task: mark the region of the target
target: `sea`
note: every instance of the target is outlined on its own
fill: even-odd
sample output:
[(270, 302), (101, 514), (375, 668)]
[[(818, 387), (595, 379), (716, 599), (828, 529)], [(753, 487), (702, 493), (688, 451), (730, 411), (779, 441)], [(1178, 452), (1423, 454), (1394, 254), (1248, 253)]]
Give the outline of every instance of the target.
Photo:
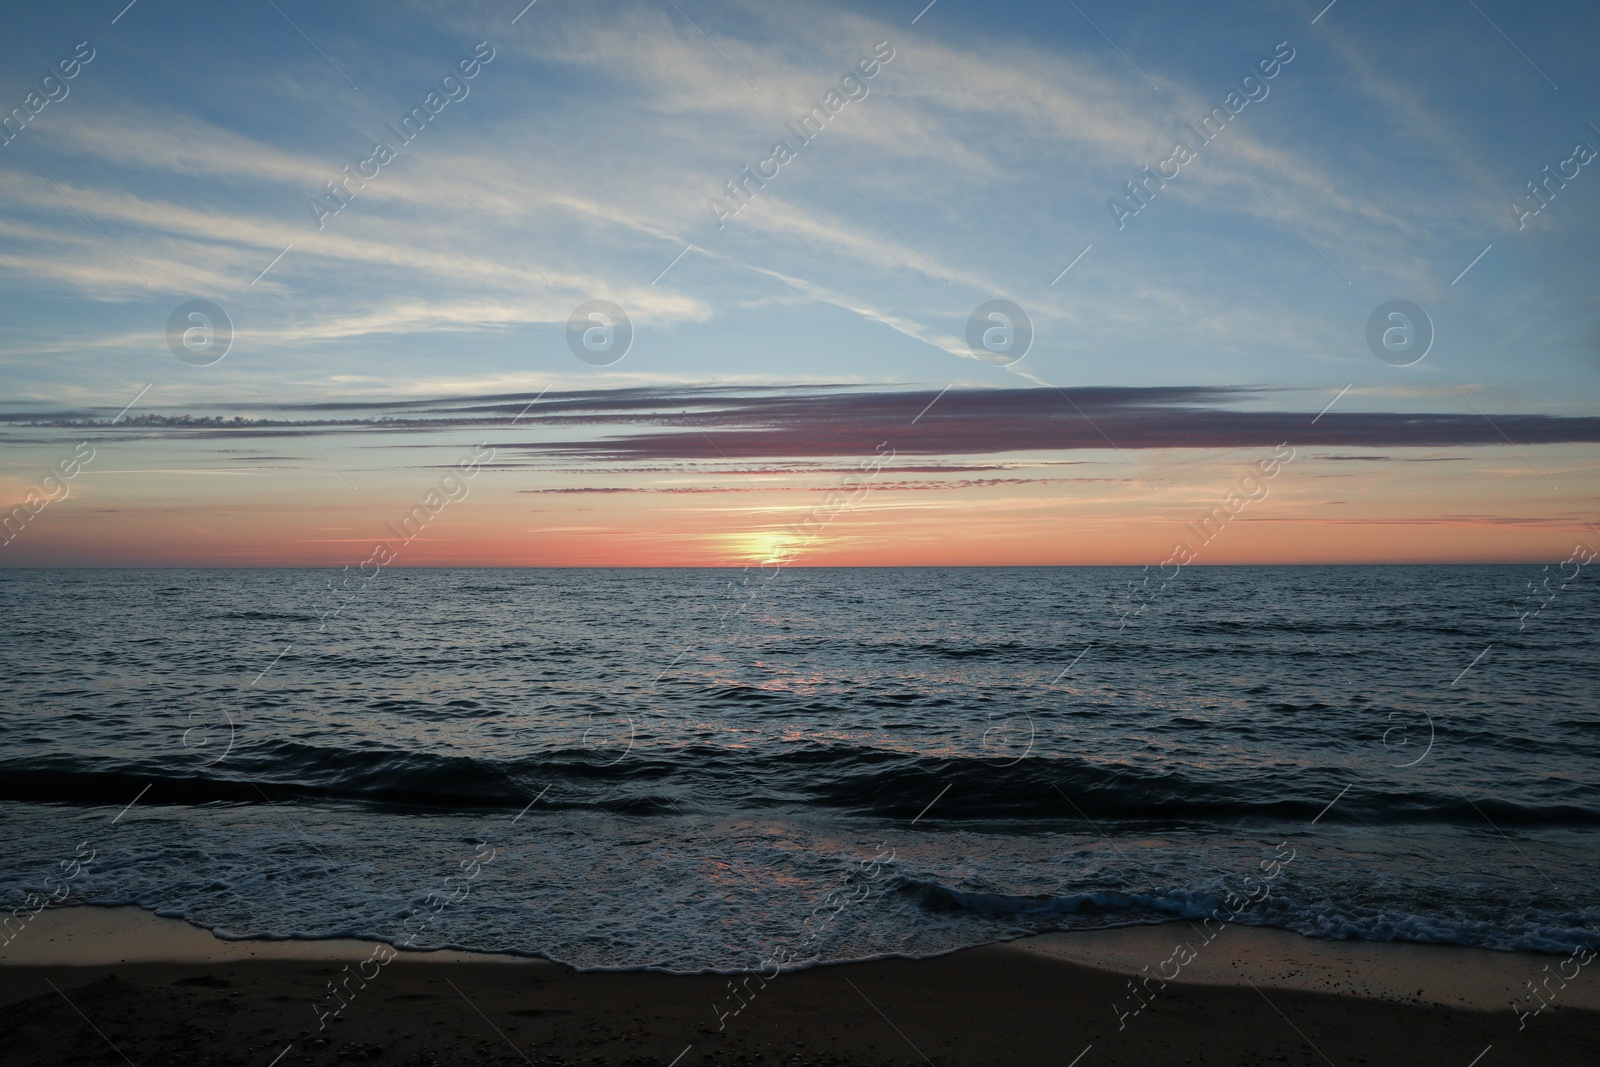
[(130, 904), (235, 938), (361, 938), (548, 958), (581, 968), (727, 972), (896, 956), (919, 957), (1041, 933), (1202, 918), (1295, 931), (1312, 938), (1441, 943), (1564, 954), (1598, 939), (1600, 836), (1600, 598), (1595, 571), (1554, 565), (1126, 568), (366, 569), (0, 570), (0, 910)]

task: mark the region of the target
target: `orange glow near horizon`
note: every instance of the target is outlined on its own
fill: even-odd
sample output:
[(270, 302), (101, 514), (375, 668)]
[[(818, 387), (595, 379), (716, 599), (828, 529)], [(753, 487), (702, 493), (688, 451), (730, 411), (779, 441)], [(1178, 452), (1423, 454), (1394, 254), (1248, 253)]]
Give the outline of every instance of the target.
[[(1460, 472), (1452, 491), (1423, 500), (1404, 482), (1365, 486), (1361, 499), (1326, 500), (1312, 463), (1276, 482), (1270, 495), (1204, 530), (1196, 522), (1225, 497), (1230, 480), (1190, 468), (1185, 482), (1156, 489), (1135, 481), (1057, 489), (876, 489), (829, 517), (822, 489), (753, 489), (682, 496), (621, 493), (533, 497), (487, 478), (463, 501), (447, 505), (407, 541), (397, 523), (414, 502), (392, 491), (384, 503), (371, 503), (327, 486), (282, 502), (251, 501), (247, 492), (209, 502), (124, 496), (128, 483), (88, 481), (72, 498), (51, 505), (0, 552), (0, 565), (356, 567), (382, 543), (392, 555), (383, 566), (627, 567), (1157, 565), (1182, 545), (1194, 564), (1533, 562), (1559, 559), (1593, 532), (1582, 517), (1554, 510), (1564, 499), (1515, 500), (1540, 519), (1492, 514), (1468, 492), (1481, 472)], [(1536, 484), (1522, 479), (1519, 489), (1537, 496)], [(1505, 485), (1499, 485), (1499, 510), (1507, 508)]]
[[(416, 567), (421, 566), (602, 567), (1155, 565), (1484, 562), (1547, 562), (1564, 558), (1578, 541), (1598, 536), (1582, 507), (1600, 488), (1592, 446), (1324, 452), (1307, 448), (1260, 478), (1265, 450), (1146, 449), (1135, 462), (1111, 450), (958, 457), (906, 457), (847, 483), (837, 462), (820, 471), (797, 459), (788, 470), (726, 471), (689, 463), (558, 467), (543, 459), (487, 466), (465, 481), (446, 474), (469, 445), (431, 444), (442, 461), (425, 465), (419, 447), (357, 438), (327, 455), (272, 457), (284, 466), (203, 466), (187, 442), (142, 442), (104, 453), (72, 481), (69, 495), (41, 509), (0, 551), (0, 566)], [(20, 500), (32, 484), (27, 478), (0, 478), (0, 499)]]

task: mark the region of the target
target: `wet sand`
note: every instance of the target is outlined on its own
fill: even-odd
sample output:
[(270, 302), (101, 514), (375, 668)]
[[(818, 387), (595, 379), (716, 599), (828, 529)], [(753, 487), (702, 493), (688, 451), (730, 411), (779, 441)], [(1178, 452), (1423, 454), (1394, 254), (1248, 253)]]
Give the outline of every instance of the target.
[[(726, 976), (577, 972), (547, 962), (461, 953), (398, 953), (362, 941), (225, 942), (200, 929), (131, 909), (74, 908), (40, 914), (0, 951), (0, 1043), (7, 1064), (337, 1064), (368, 1061), (391, 1064), (982, 1064), (1326, 1064), (1433, 1063), (1481, 1067), (1532, 1062), (1600, 1062), (1600, 969), (1586, 964), (1564, 985), (1553, 977), (1562, 958), (1444, 947), (1317, 942), (1280, 932), (1229, 926), (1208, 944), (1189, 924), (1046, 936), (923, 960), (886, 960), (738, 980), (741, 1010)], [(1539, 980), (1549, 1007), (1520, 1021), (1509, 1002)], [(1176, 982), (1155, 977), (1182, 943), (1193, 953)], [(344, 1008), (333, 1016), (327, 983), (344, 979)]]

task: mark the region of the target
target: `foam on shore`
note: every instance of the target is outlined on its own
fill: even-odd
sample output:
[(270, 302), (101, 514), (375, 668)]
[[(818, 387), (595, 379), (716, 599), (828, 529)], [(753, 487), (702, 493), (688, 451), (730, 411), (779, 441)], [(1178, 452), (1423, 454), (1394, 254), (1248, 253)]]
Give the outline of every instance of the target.
[[(161, 917), (137, 907), (82, 906), (41, 911), (8, 944), (0, 945), (0, 966), (102, 966), (151, 963), (216, 964), (255, 960), (322, 961), (344, 962), (365, 959), (377, 942), (357, 939), (259, 939), (227, 940), (183, 920)], [(555, 966), (521, 956), (442, 950), (406, 952), (404, 958), (442, 962), (499, 962)]]
[[(1175, 949), (1187, 945), (1194, 957), (1177, 971), (1179, 983), (1285, 989), (1479, 1010), (1502, 1010), (1525, 1001), (1527, 981), (1538, 984), (1558, 969), (1559, 957), (1438, 945), (1309, 939), (1291, 932), (1238, 925), (1227, 926), (1209, 942), (1195, 925), (1180, 922), (1036, 935), (1010, 943), (1004, 948), (1159, 983), (1161, 974), (1173, 974)], [(98, 966), (157, 963), (210, 965), (255, 960), (351, 962), (366, 958), (376, 942), (355, 939), (225, 940), (182, 920), (160, 917), (136, 907), (78, 907), (41, 911), (11, 943), (0, 947), (0, 966)], [(444, 950), (403, 953), (407, 961), (449, 963), (493, 963), (539, 968), (559, 966), (523, 956)], [(1600, 975), (1585, 968), (1556, 994), (1561, 1006), (1600, 1011)]]

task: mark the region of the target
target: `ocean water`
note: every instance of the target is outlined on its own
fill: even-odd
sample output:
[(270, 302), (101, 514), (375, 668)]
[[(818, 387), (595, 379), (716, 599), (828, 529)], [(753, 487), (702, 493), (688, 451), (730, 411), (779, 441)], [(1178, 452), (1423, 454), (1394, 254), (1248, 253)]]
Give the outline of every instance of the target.
[(1322, 937), (1436, 942), (1565, 953), (1600, 930), (1594, 873), (1600, 854), (1600, 598), (1590, 571), (1565, 582), (1534, 566), (1187, 568), (1165, 576), (1135, 568), (644, 570), (142, 570), (0, 571), (0, 903), (134, 904), (236, 937), (353, 937), (538, 955), (588, 968), (740, 969), (945, 951), (1038, 932), (1215, 916)]

